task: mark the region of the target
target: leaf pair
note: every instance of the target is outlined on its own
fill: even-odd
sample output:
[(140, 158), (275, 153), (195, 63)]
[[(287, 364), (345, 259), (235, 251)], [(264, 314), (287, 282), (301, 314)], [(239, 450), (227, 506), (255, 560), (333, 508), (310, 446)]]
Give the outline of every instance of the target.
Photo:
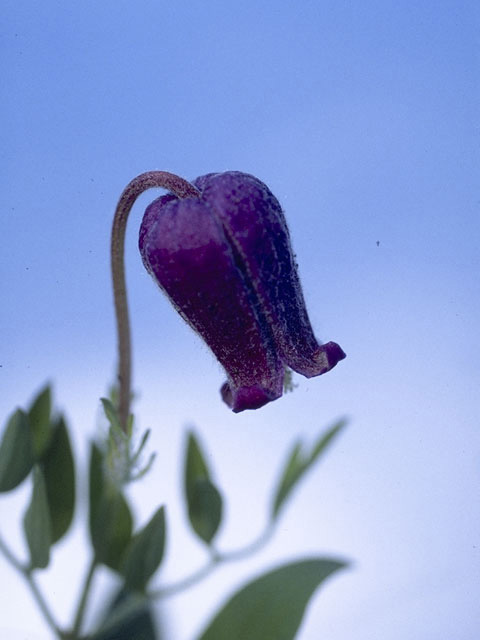
[(46, 386), (35, 398), (27, 411), (18, 408), (8, 421), (0, 447), (0, 491), (9, 491), (14, 489), (33, 471), (33, 488), (29, 506), (24, 517), (24, 529), (30, 553), (30, 568), (43, 568), (48, 565), (51, 546), (59, 540), (68, 530), (73, 519), (75, 503), (75, 473), (73, 456), (67, 426), (63, 417), (52, 417), (52, 395), (50, 387)]
[(51, 390), (47, 385), (35, 398), (27, 412), (19, 408), (12, 415), (8, 421), (0, 446), (0, 492), (6, 492), (14, 489), (25, 479), (32, 469), (36, 461), (40, 460), (48, 446), (52, 435), (51, 411), (52, 407)]

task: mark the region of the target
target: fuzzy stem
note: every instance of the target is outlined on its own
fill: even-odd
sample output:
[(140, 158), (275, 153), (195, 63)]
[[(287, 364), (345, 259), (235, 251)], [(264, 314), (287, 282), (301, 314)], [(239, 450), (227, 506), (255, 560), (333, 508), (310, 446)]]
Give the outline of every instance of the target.
[(137, 197), (149, 188), (163, 188), (172, 192), (180, 198), (189, 197), (199, 197), (199, 192), (195, 187), (185, 180), (173, 174), (162, 171), (151, 171), (142, 174), (133, 179), (124, 190), (117, 205), (113, 221), (111, 240), (111, 266), (118, 341), (118, 367), (119, 401), (118, 407), (120, 422), (123, 430), (127, 432), (127, 423), (130, 411), (131, 381), (131, 339), (125, 276), (124, 255), (125, 234), (128, 216)]

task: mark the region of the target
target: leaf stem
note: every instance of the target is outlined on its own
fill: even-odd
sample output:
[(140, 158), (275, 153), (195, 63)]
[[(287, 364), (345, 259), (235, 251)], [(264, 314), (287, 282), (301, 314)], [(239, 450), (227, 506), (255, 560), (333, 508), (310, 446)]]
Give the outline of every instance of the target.
[(34, 598), (47, 623), (58, 638), (63, 639), (65, 635), (56, 622), (35, 580), (31, 569), (20, 562), (9, 548), (5, 542), (0, 536), (0, 551), (11, 565), (23, 576), (27, 583)]
[(207, 577), (222, 563), (239, 560), (260, 550), (270, 539), (274, 531), (274, 524), (270, 522), (260, 536), (251, 543), (240, 549), (229, 552), (221, 553), (214, 550), (206, 564), (205, 564), (190, 575), (170, 585), (153, 590), (144, 595), (138, 594), (133, 595), (122, 605), (118, 609), (99, 630), (104, 633), (119, 627), (136, 614), (151, 600), (162, 599), (174, 596), (186, 589), (194, 586)]
[(118, 349), (119, 415), (122, 429), (127, 433), (127, 425), (130, 409), (131, 383), (131, 346), (130, 327), (125, 275), (124, 254), (124, 248), (127, 219), (137, 197), (147, 189), (155, 187), (167, 189), (172, 192), (180, 198), (189, 197), (199, 197), (199, 192), (195, 187), (185, 180), (173, 174), (162, 171), (151, 171), (142, 174), (133, 179), (124, 190), (120, 198), (114, 215), (111, 239), (111, 268), (118, 340)]
[(88, 599), (94, 575), (97, 568), (97, 563), (95, 558), (92, 558), (85, 580), (81, 594), (71, 634), (73, 638), (77, 637), (80, 633), (84, 617)]
[(274, 532), (274, 525), (270, 522), (260, 536), (251, 543), (240, 549), (222, 553), (215, 550), (205, 565), (194, 572), (190, 575), (177, 582), (158, 589), (149, 594), (151, 598), (161, 599), (173, 596), (182, 591), (193, 586), (211, 574), (220, 564), (240, 560), (257, 552), (267, 544)]

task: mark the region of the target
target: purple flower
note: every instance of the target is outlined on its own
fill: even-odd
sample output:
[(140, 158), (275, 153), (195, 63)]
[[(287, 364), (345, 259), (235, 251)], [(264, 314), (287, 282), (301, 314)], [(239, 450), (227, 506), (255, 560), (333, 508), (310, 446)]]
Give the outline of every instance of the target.
[(285, 219), (280, 205), (266, 185), (253, 176), (240, 172), (211, 173), (193, 181), (200, 193), (200, 197), (179, 198), (170, 194), (158, 198), (147, 208), (141, 225), (139, 246), (145, 267), (169, 298), (179, 313), (206, 342), (226, 371), (228, 379), (221, 389), (222, 398), (235, 412), (258, 408), (282, 395), (285, 366), (307, 377), (321, 375), (335, 366), (346, 355), (335, 342), (320, 344), (315, 337), (307, 313)]

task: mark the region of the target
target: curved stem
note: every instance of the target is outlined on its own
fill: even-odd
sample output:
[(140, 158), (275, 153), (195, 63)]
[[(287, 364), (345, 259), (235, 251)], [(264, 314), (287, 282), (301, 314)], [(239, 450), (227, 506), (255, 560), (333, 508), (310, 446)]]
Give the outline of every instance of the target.
[(257, 552), (269, 541), (274, 531), (274, 526), (270, 523), (259, 537), (249, 544), (239, 549), (224, 553), (215, 551), (205, 565), (190, 575), (177, 582), (158, 589), (150, 593), (150, 597), (159, 599), (173, 596), (182, 591), (193, 586), (205, 578), (213, 572), (217, 566), (223, 563), (240, 560)]
[(251, 543), (240, 549), (224, 553), (213, 551), (208, 561), (201, 567), (188, 576), (175, 583), (150, 591), (143, 595), (134, 594), (113, 613), (99, 630), (104, 633), (119, 627), (136, 614), (149, 602), (153, 600), (171, 597), (188, 588), (192, 587), (210, 575), (220, 564), (241, 559), (258, 551), (268, 542), (274, 531), (274, 523), (270, 523), (260, 536)]
[(205, 564), (190, 575), (171, 585), (159, 588), (152, 592), (151, 591), (150, 597), (156, 599), (160, 599), (173, 596), (182, 591), (196, 585), (196, 584), (210, 575), (221, 561), (218, 557), (212, 556)]
[(149, 188), (163, 188), (172, 192), (180, 198), (189, 197), (199, 197), (199, 192), (195, 187), (185, 180), (173, 174), (162, 171), (151, 171), (142, 174), (133, 179), (124, 190), (118, 202), (113, 221), (111, 240), (111, 264), (113, 288), (118, 340), (118, 347), (119, 417), (122, 428), (126, 433), (130, 407), (131, 385), (131, 339), (125, 276), (124, 255), (125, 232), (128, 216), (137, 197)]

